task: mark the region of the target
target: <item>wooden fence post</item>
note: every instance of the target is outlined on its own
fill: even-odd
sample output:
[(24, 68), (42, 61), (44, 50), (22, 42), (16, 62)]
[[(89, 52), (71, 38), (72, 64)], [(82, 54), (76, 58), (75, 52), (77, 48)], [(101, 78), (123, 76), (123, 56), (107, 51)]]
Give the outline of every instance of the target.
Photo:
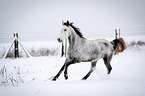
[(117, 35), (117, 29), (115, 29), (115, 36), (116, 40), (117, 38), (118, 33)]
[(14, 37), (11, 44), (9, 48), (4, 55), (3, 58), (7, 58), (7, 56), (13, 45), (14, 43), (14, 50), (15, 58), (19, 57), (19, 46), (17, 45), (20, 45), (24, 51), (26, 53), (27, 57), (31, 57), (31, 56), (28, 51), (24, 48), (18, 39), (18, 33), (14, 33)]
[(15, 58), (19, 57), (19, 51), (18, 44), (18, 33), (14, 33), (14, 37), (16, 37), (17, 39), (15, 39), (14, 44), (14, 50)]
[(120, 37), (120, 29), (118, 29), (119, 31), (119, 39)]

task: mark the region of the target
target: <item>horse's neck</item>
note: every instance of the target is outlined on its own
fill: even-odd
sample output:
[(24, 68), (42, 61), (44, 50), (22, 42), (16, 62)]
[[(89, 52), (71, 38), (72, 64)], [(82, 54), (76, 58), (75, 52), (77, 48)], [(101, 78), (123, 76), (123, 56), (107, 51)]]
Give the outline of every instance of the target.
[(81, 42), (85, 39), (83, 38), (82, 38), (79, 36), (72, 30), (71, 32), (71, 36), (69, 38), (69, 46), (74, 47), (80, 44), (81, 44)]

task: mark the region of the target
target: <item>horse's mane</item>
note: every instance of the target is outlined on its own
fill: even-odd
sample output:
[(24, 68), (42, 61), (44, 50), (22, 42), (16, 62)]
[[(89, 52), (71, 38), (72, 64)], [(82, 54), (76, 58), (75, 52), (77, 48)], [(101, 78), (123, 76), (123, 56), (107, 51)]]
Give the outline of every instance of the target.
[(73, 23), (69, 23), (69, 21), (65, 22), (64, 21), (63, 25), (70, 26), (73, 28), (77, 35), (78, 35), (82, 38), (84, 38), (81, 32), (80, 33), (80, 29), (73, 25)]

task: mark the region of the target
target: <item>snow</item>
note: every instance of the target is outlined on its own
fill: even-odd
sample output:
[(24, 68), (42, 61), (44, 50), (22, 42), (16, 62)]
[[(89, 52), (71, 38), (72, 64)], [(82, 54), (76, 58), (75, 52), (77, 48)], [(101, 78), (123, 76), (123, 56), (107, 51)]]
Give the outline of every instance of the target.
[[(68, 80), (64, 80), (63, 73), (61, 74), (57, 81), (51, 81), (50, 79), (59, 71), (65, 60), (65, 57), (55, 56), (47, 56), (37, 57), (25, 58), (9, 59), (11, 58), (5, 59), (0, 59), (0, 72), (5, 66), (6, 72), (6, 73), (4, 77), (2, 77), (2, 73), (0, 73), (0, 96), (98, 96), (134, 96), (144, 96), (145, 94), (145, 63), (144, 65), (145, 59), (144, 60), (145, 54), (145, 46), (141, 46), (138, 48), (129, 48), (127, 49), (123, 52), (119, 54), (114, 56), (111, 62), (112, 67), (112, 71), (110, 75), (107, 75), (107, 70), (104, 64), (102, 59), (98, 61), (96, 68), (96, 71), (92, 73), (90, 77), (86, 80), (81, 80), (87, 73), (90, 69), (90, 62), (80, 63), (74, 64), (69, 66), (68, 71)], [(145, 41), (145, 36), (134, 36), (130, 37), (124, 37), (125, 41), (128, 42), (132, 41), (132, 40), (136, 41), (140, 40)], [(25, 49), (28, 49), (35, 45), (35, 43), (39, 48), (38, 43), (40, 43), (40, 46), (45, 46), (49, 47), (46, 43), (45, 41), (44, 43), (40, 42), (34, 43), (35, 42), (29, 42), (29, 44), (27, 43), (23, 43), (21, 44), (28, 47)], [(51, 48), (53, 48), (60, 45), (58, 45), (57, 45), (54, 40), (52, 45), (51, 43)], [(13, 86), (9, 78), (11, 78), (11, 80), (13, 76), (13, 81), (14, 85)], [(5, 83), (1, 83), (6, 80), (9, 82)], [(110, 38), (106, 39), (110, 40)], [(7, 79), (6, 77), (7, 74)]]

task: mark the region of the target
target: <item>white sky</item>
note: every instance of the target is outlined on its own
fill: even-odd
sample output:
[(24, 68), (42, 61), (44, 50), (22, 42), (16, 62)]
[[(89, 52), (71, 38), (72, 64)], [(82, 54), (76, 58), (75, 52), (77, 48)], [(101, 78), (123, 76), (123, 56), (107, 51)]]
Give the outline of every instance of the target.
[(116, 28), (120, 28), (120, 29), (124, 28), (128, 29), (129, 28), (144, 28), (145, 30), (145, 0), (0, 0), (0, 32), (1, 36), (0, 37), (6, 34), (11, 34), (15, 32), (22, 33), (34, 33), (39, 34), (43, 33), (48, 32), (47, 34), (54, 35), (58, 35), (62, 26), (61, 23), (63, 19), (65, 21), (68, 20), (75, 23), (73, 24), (75, 25), (81, 29), (83, 34), (85, 34), (86, 30), (98, 30), (102, 29), (113, 30)]

